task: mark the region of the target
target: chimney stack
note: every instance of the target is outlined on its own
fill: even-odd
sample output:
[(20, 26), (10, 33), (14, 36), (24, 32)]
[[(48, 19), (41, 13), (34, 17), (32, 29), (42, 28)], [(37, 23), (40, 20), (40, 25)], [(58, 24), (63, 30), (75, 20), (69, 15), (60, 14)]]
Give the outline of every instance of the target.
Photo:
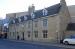
[(66, 1), (64, 0), (60, 0), (61, 5), (66, 5)]
[(35, 7), (33, 3), (30, 7), (29, 5), (28, 11), (30, 15), (32, 13), (35, 12)]

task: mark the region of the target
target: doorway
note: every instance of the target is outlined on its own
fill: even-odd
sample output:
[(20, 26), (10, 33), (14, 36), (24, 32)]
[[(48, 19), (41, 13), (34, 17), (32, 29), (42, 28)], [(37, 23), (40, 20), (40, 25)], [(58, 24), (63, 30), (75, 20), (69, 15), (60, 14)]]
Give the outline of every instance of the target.
[(6, 40), (7, 37), (7, 33), (4, 33), (4, 37)]
[(22, 40), (24, 40), (24, 31), (22, 34)]

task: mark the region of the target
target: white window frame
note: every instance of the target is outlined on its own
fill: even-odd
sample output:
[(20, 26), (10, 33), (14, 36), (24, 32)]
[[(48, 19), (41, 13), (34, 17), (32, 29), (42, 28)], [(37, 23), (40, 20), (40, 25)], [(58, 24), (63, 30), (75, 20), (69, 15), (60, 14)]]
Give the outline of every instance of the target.
[(31, 13), (31, 18), (35, 18), (35, 14), (33, 13)]
[(47, 15), (48, 13), (49, 12), (45, 9), (43, 9), (42, 13), (43, 11), (43, 16)]
[[(43, 27), (48, 27), (48, 19), (43, 19)], [(46, 21), (45, 22), (45, 20), (46, 20)]]
[(21, 19), (19, 17), (19, 22), (21, 22)]

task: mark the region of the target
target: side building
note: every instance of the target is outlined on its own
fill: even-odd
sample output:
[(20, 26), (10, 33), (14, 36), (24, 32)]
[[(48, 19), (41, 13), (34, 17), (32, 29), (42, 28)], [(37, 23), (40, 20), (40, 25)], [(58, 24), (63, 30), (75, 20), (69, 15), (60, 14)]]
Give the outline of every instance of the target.
[(4, 19), (0, 20), (0, 38), (7, 38), (7, 34), (9, 29), (8, 30), (8, 26), (9, 20), (7, 19)]
[[(8, 39), (23, 40), (33, 41), (46, 42), (58, 42), (63, 39), (64, 39), (64, 33), (67, 27), (67, 26), (70, 22), (70, 15), (67, 7), (66, 4), (65, 0), (61, 0), (60, 3), (57, 4), (40, 10), (35, 10), (35, 6), (33, 5), (28, 8), (30, 10), (27, 12), (15, 13), (15, 16), (12, 12), (12, 14), (7, 14), (7, 18), (9, 18), (10, 20), (9, 26), (9, 31), (7, 35), (9, 36), (7, 37)], [(15, 17), (13, 18), (10, 19), (10, 16), (11, 17)]]

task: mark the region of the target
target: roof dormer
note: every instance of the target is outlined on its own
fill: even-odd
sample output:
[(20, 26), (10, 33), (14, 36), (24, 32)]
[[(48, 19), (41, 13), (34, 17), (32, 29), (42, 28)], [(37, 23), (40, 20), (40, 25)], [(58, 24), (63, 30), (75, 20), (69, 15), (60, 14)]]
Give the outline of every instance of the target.
[(48, 15), (48, 11), (45, 9), (43, 9), (42, 12), (43, 12), (43, 16), (44, 16)]
[(35, 18), (35, 14), (33, 13), (31, 13), (31, 18), (34, 19)]

